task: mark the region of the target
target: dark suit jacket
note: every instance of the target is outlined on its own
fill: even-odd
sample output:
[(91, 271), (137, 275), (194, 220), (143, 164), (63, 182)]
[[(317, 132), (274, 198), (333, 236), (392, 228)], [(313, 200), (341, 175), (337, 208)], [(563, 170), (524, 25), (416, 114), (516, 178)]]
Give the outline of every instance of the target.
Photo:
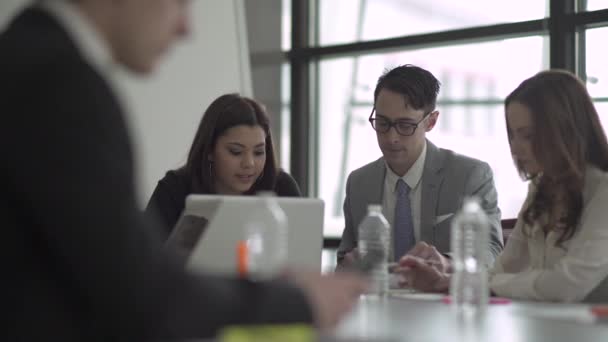
[[(488, 164), (475, 159), (460, 155), (448, 150), (438, 148), (427, 140), (427, 149), (421, 184), (420, 240), (433, 245), (442, 253), (450, 253), (450, 228), (453, 216), (461, 207), (464, 197), (474, 195), (480, 199), (482, 207), (488, 216), (491, 225), (488, 263), (492, 264), (495, 258), (502, 250), (502, 232), (500, 222), (500, 211), (497, 206), (497, 197), (491, 169)], [(356, 247), (358, 236), (357, 228), (367, 213), (367, 205), (372, 204), (382, 204), (386, 169), (386, 164), (383, 157), (352, 172), (347, 179), (346, 194), (344, 205), (345, 227), (338, 252), (339, 262), (345, 253)]]
[(41, 10), (30, 8), (18, 16), (0, 37), (0, 107), (3, 113), (0, 128), (0, 146), (2, 153), (0, 211), (4, 260), (2, 304), (7, 317), (0, 333), (3, 341), (31, 341), (42, 340), (65, 341), (139, 341), (162, 337), (213, 336), (222, 325), (242, 323), (311, 321), (311, 312), (302, 292), (284, 284), (274, 283), (265, 284), (186, 274), (171, 257), (162, 252), (160, 239), (138, 213), (135, 202), (131, 152), (122, 111), (107, 83), (84, 59), (58, 22)]
[[(159, 181), (150, 199), (146, 208), (146, 213), (149, 217), (154, 218), (161, 222), (164, 237), (168, 237), (173, 229), (183, 210), (185, 205), (185, 200), (188, 195), (193, 193), (191, 184), (191, 180), (187, 173), (182, 169), (168, 171), (164, 178)], [(300, 197), (301, 195), (299, 188), (295, 180), (288, 174), (283, 171), (279, 171), (277, 175), (274, 191), (278, 196), (285, 197)]]

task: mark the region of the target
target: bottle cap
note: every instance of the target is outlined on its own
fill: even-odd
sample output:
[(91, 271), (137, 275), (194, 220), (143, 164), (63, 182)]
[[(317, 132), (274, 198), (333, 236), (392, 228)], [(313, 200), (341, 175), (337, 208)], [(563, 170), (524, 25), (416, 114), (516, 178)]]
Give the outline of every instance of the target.
[(482, 210), (478, 198), (474, 196), (470, 197), (466, 197), (464, 200), (462, 211), (467, 212), (474, 212)]
[(264, 190), (256, 192), (256, 195), (262, 197), (276, 197), (276, 193), (274, 191), (268, 190)]
[(382, 210), (382, 206), (379, 204), (369, 204), (368, 207), (368, 212), (381, 212)]

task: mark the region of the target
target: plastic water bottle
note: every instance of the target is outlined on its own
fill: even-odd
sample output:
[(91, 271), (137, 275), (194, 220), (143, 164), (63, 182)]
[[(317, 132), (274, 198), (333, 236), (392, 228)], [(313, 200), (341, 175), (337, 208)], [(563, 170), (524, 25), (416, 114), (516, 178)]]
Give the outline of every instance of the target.
[(369, 205), (367, 215), (358, 227), (358, 243), (360, 263), (364, 265), (370, 266), (369, 273), (372, 283), (370, 289), (369, 294), (375, 294), (382, 295), (387, 293), (389, 285), (388, 264), (388, 256), (390, 233), (390, 227), (382, 212), (382, 207), (379, 205)]
[(238, 268), (241, 275), (257, 280), (263, 280), (271, 278), (275, 276), (285, 268), (287, 260), (287, 219), (285, 214), (275, 200), (274, 193), (270, 192), (260, 192), (259, 194), (263, 199), (261, 207), (254, 212), (244, 227), (246, 239), (239, 247)]
[(453, 267), (453, 273), (450, 286), (450, 294), (452, 298), (452, 307), (459, 314), (466, 316), (474, 316), (485, 311), (488, 301), (489, 294), (487, 273), (488, 249), (490, 231), (488, 218), (476, 198), (466, 198), (460, 212), (456, 214), (452, 222), (451, 233), (451, 243)]

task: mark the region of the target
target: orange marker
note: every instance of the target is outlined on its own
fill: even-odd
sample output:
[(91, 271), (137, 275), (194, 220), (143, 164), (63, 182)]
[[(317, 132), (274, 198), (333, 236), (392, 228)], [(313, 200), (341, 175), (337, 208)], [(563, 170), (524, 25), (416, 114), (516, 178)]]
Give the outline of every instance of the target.
[(237, 271), (239, 275), (244, 278), (248, 276), (248, 247), (246, 241), (238, 241), (236, 250), (237, 258)]

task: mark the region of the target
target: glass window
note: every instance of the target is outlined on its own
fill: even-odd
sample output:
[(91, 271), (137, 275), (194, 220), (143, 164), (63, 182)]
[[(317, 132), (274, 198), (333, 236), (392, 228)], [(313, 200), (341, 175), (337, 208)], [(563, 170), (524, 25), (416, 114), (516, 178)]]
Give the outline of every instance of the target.
[(319, 0), (320, 23), (319, 40), (319, 45), (329, 45), (376, 39), (390, 38), (400, 36), (426, 33), (471, 27), (538, 19), (544, 18), (548, 13), (548, 0), (512, 0), (508, 1), (500, 0), (469, 0), (465, 1), (439, 0)]
[(592, 11), (604, 9), (608, 8), (608, 2), (605, 0), (586, 0), (587, 3), (586, 8), (587, 11)]
[(291, 50), (291, 29), (292, 31), (291, 5), (292, 5), (291, 0), (281, 0), (282, 11), (281, 20), (281, 29), (282, 35), (281, 46), (283, 51)]
[(605, 47), (606, 41), (606, 37), (608, 34), (608, 27), (603, 27), (599, 28), (586, 30), (586, 49), (585, 53), (586, 61), (586, 67), (587, 87), (592, 97), (608, 97), (608, 68), (606, 68), (606, 61), (608, 61), (608, 51)]
[(280, 139), (275, 139), (275, 144), (280, 144), (280, 152), (279, 159), (280, 167), (287, 172), (290, 172), (290, 160), (291, 153), (290, 149), (291, 141), (291, 109), (290, 111), (291, 95), (290, 91), (291, 89), (291, 73), (290, 75), (291, 68), (289, 63), (283, 63), (281, 66), (281, 93), (280, 132)]
[(601, 122), (605, 132), (607, 131), (608, 125), (608, 101), (595, 101), (595, 106), (598, 112), (600, 119)]
[(388, 68), (408, 63), (423, 67), (431, 71), (443, 84), (438, 101), (439, 123), (427, 136), (435, 145), (486, 161), (491, 165), (495, 175), (495, 181), (499, 195), (499, 202), (504, 218), (516, 217), (526, 193), (526, 185), (518, 176), (512, 161), (507, 140), (502, 101), (520, 82), (548, 66), (548, 39), (540, 36), (418, 50), (367, 55), (363, 56), (321, 60), (319, 67), (319, 124), (320, 128), (319, 157), (319, 195), (326, 203), (325, 236), (340, 236), (344, 225), (342, 211), (346, 180), (349, 173), (381, 156), (374, 131), (367, 120), (373, 106), (373, 91), (378, 77)]

